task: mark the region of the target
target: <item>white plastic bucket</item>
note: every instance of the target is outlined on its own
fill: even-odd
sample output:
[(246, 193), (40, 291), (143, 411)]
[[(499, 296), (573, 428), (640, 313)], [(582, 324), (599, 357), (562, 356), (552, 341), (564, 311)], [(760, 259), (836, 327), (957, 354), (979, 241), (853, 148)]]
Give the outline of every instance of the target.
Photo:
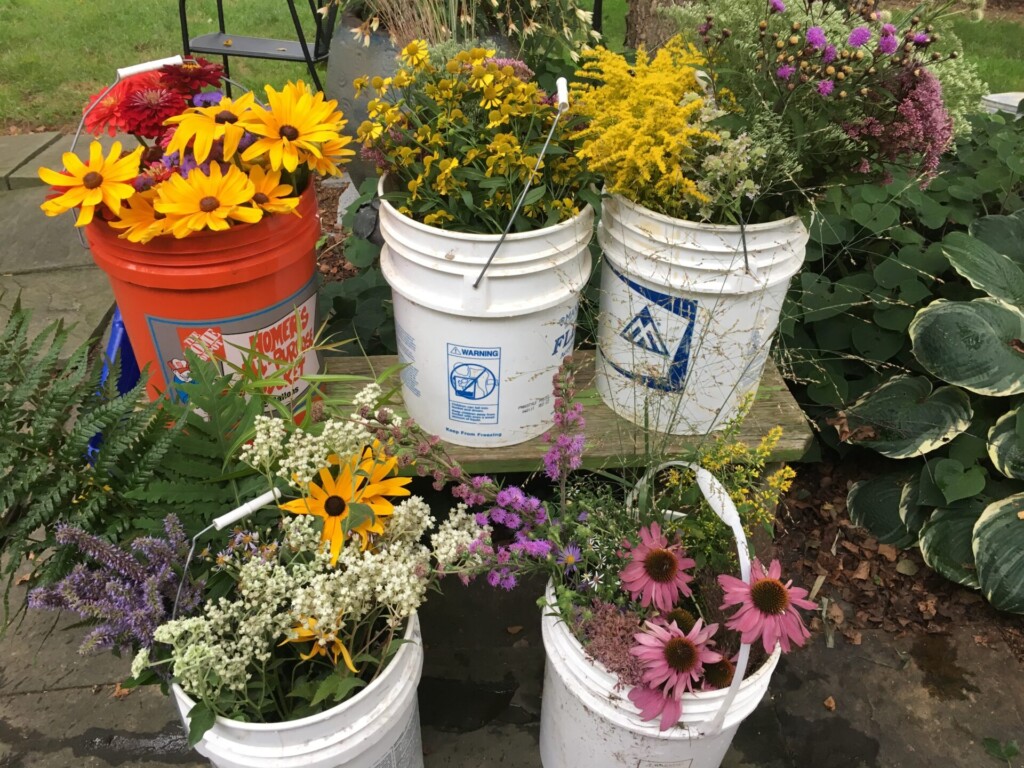
[(592, 234), (593, 211), (588, 205), (576, 218), (534, 232), (509, 234), (476, 289), (472, 287), (500, 236), (452, 232), (425, 225), (403, 215), (382, 198), (380, 208), (380, 228), (385, 244), (381, 252), (381, 269), (392, 290), (400, 362), (407, 364), (401, 373), (403, 397), (408, 412), (423, 428), (448, 442), (464, 446), (497, 447), (522, 443), (543, 433), (552, 427), (552, 378), (563, 358), (573, 350), (579, 295), (593, 268), (588, 246)]
[[(685, 693), (681, 698), (681, 718), (677, 726), (661, 732), (659, 720), (643, 721), (638, 710), (628, 698), (629, 688), (597, 661), (587, 658), (583, 649), (559, 615), (553, 587), (549, 581), (542, 616), (542, 634), (546, 655), (540, 734), (542, 768), (621, 768), (719, 768), (741, 722), (756, 708), (767, 691), (771, 676), (782, 653), (779, 645), (758, 670), (744, 679), (751, 646), (741, 645), (732, 684), (726, 689)], [(723, 486), (706, 470), (688, 462), (668, 462), (648, 472), (638, 485), (648, 482), (661, 469), (672, 466), (693, 469), (697, 483), (711, 507), (735, 534), (742, 580), (750, 581), (750, 564), (744, 532), (736, 509)], [(626, 503), (632, 506), (634, 495)]]
[(1003, 93), (993, 93), (982, 97), (981, 106), (982, 110), (991, 114), (1004, 113), (1015, 116), (1015, 119), (1020, 119), (1020, 114), (1018, 108), (1021, 101), (1024, 101), (1024, 92), (1005, 92)]
[[(354, 697), (324, 712), (297, 720), (278, 723), (247, 723), (218, 717), (195, 748), (217, 768), (399, 768), (424, 768), (416, 689), (422, 673), (423, 655), (418, 618), (413, 614), (408, 623), (403, 644), (379, 677)], [(195, 702), (175, 683), (172, 691), (186, 729), (188, 725), (187, 714)]]
[(801, 268), (809, 234), (798, 217), (744, 227), (702, 224), (666, 217), (615, 195), (604, 201), (598, 236), (604, 254), (595, 385), (607, 405), (620, 416), (661, 433), (700, 435), (721, 428), (736, 415), (743, 398), (757, 388), (791, 277)]

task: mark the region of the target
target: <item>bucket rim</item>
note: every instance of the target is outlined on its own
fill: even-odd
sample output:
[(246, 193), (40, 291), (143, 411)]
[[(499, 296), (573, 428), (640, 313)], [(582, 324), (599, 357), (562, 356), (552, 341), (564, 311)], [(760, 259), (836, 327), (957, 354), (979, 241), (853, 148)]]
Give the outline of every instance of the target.
[(630, 200), (619, 193), (610, 193), (609, 198), (638, 214), (680, 228), (704, 231), (739, 234), (743, 232), (761, 232), (787, 228), (796, 223), (802, 229), (806, 230), (801, 217), (796, 215), (773, 221), (753, 223), (744, 225), (722, 224), (714, 224), (673, 217), (652, 210), (640, 204)]
[[(404, 225), (428, 234), (440, 233), (440, 235), (458, 241), (471, 241), (475, 243), (496, 243), (502, 238), (501, 234), (468, 233), (444, 229), (424, 224), (401, 213), (383, 197), (385, 181), (389, 178), (385, 173), (378, 182), (377, 195), (381, 208), (386, 208), (389, 214), (402, 221)], [(556, 224), (527, 232), (510, 233), (504, 238), (505, 242), (527, 241), (534, 238), (543, 237), (574, 227), (586, 217), (593, 217), (593, 207), (587, 202), (577, 215)]]
[[(421, 641), (414, 638), (419, 632), (418, 614), (414, 612), (408, 619), (406, 629), (403, 635), (404, 641), (382, 674), (351, 698), (321, 712), (298, 719), (271, 723), (259, 723), (239, 721), (217, 715), (214, 724), (222, 724), (236, 731), (265, 732), (298, 730), (325, 721), (333, 719), (355, 705), (361, 697), (386, 685), (389, 680), (417, 648), (421, 646)], [(175, 694), (192, 705), (196, 703), (176, 681), (171, 686)], [(188, 711), (182, 713), (187, 717)]]

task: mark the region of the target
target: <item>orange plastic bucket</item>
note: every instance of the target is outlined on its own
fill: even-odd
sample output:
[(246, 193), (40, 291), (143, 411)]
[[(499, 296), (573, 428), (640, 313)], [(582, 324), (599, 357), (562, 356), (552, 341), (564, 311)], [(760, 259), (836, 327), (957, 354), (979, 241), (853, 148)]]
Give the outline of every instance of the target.
[[(308, 387), (298, 376), (322, 372), (319, 354), (309, 350), (317, 327), (316, 244), (321, 232), (315, 192), (312, 183), (301, 196), (296, 215), (274, 214), (255, 224), (242, 224), (220, 232), (202, 231), (181, 239), (163, 235), (143, 245), (118, 238), (117, 232), (99, 220), (87, 226), (86, 233), (94, 260), (108, 276), (139, 366), (150, 365), (148, 393), (153, 400), (169, 389), (176, 397), (186, 397), (190, 377), (185, 352), (188, 348), (204, 359), (216, 358), (224, 371), (227, 363), (239, 364), (252, 346), (276, 360), (293, 361), (304, 358), (288, 376), (288, 384), (269, 391), (288, 405), (295, 403)], [(263, 362), (262, 376), (274, 375), (276, 367)]]

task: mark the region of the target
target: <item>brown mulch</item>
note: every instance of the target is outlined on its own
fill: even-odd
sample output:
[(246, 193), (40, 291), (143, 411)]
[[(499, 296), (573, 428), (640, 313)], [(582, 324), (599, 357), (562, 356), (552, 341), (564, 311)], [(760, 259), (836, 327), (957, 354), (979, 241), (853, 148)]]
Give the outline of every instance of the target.
[(339, 199), (346, 186), (335, 179), (326, 179), (316, 176), (316, 187), (323, 238), (318, 250), (317, 260), (318, 268), (324, 282), (341, 281), (354, 275), (357, 271), (343, 257), (346, 232), (338, 223), (338, 215)]
[(1020, 663), (1024, 663), (1024, 616), (997, 612), (978, 593), (944, 579), (925, 565), (917, 548), (902, 550), (880, 544), (869, 532), (852, 524), (846, 511), (846, 494), (851, 485), (871, 472), (870, 467), (824, 463), (799, 466), (797, 481), (779, 508), (775, 551), (792, 581), (811, 590), (818, 580), (822, 581), (816, 598), (819, 603), (828, 598), (828, 609), (812, 623), (828, 635), (841, 634), (850, 644), (860, 644), (863, 629), (879, 629), (899, 635), (915, 633), (945, 633), (955, 626), (971, 625), (976, 643), (986, 645), (1002, 636)]

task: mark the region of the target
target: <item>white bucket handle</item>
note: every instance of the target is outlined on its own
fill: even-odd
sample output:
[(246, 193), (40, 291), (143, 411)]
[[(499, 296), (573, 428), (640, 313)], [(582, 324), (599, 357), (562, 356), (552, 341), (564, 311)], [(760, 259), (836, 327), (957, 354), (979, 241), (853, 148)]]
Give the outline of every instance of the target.
[[(655, 474), (667, 468), (678, 467), (693, 470), (697, 484), (709, 505), (719, 518), (730, 527), (736, 542), (736, 546), (742, 580), (749, 584), (751, 575), (751, 565), (746, 538), (737, 509), (727, 491), (718, 479), (707, 470), (694, 463), (683, 461), (668, 461), (648, 470), (630, 492), (626, 500), (627, 508), (633, 507), (639, 488)], [(718, 735), (722, 729), (726, 715), (739, 690), (747, 667), (751, 645), (743, 642), (740, 647), (732, 680), (718, 712), (704, 731), (704, 735), (711, 737)]]

